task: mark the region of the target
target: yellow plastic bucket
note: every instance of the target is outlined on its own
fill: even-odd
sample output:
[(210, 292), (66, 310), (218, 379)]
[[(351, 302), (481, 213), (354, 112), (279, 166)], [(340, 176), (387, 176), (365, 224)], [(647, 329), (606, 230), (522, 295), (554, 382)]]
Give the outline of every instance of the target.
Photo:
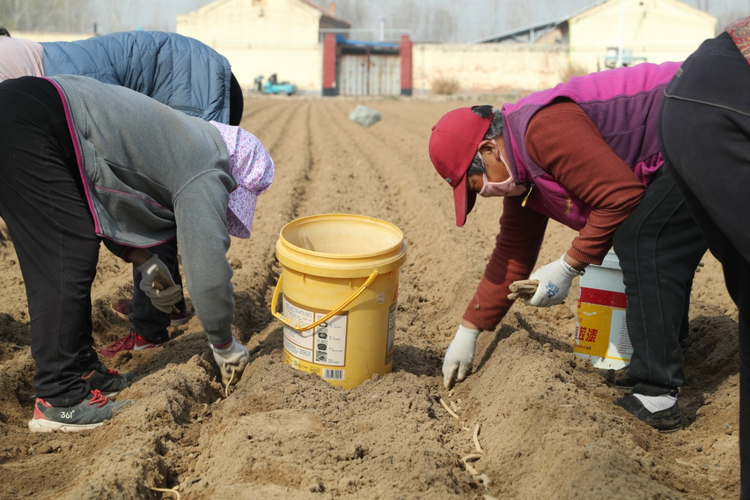
[[(347, 388), (356, 386), (376, 373), (385, 374), (392, 370), (399, 277), (400, 269), (406, 258), (406, 246), (400, 229), (385, 221), (364, 216), (344, 214), (327, 214), (301, 218), (286, 224), (281, 230), (276, 246), (276, 255), (283, 269), (273, 296), (271, 311), (284, 325), (284, 361), (296, 369), (315, 374), (332, 384)], [(282, 303), (282, 312), (277, 311), (280, 294)]]
[(600, 266), (590, 265), (587, 269), (585, 275), (581, 277), (578, 305), (574, 352), (577, 356), (590, 359), (594, 367), (604, 369), (621, 369), (629, 364), (633, 350), (627, 330), (625, 313), (627, 302), (622, 274), (616, 254), (610, 250)]

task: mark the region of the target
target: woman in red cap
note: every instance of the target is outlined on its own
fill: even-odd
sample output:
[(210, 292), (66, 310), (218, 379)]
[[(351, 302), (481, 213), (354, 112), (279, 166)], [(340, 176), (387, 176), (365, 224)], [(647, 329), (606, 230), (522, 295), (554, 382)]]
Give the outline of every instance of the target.
[[(504, 198), (495, 248), (475, 294), (464, 313), (457, 332), (446, 353), (443, 368), (445, 386), (464, 379), (470, 369), (479, 332), (496, 328), (517, 297), (532, 306), (546, 307), (561, 303), (566, 297), (572, 282), (590, 264), (599, 264), (613, 245), (623, 272), (627, 298), (626, 321), (634, 352), (627, 374), (633, 391), (615, 403), (655, 428), (669, 431), (680, 426), (681, 418), (676, 396), (684, 382), (682, 347), (687, 335), (687, 308), (693, 273), (707, 247), (660, 155), (656, 127), (663, 90), (678, 68), (679, 63), (645, 64), (621, 68), (588, 75), (493, 110), (490, 105), (453, 110), (441, 118), (432, 131), (428, 152), (437, 171), (453, 188), (457, 226), (463, 226), (477, 196)], [(558, 259), (539, 268), (532, 274), (550, 217), (578, 231), (568, 251)], [(519, 296), (509, 293), (512, 282), (529, 279), (539, 282), (535, 293)]]

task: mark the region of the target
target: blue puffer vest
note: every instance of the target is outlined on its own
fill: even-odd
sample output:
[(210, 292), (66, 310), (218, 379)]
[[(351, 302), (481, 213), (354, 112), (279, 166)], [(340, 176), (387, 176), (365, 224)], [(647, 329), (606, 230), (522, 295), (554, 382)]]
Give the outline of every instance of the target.
[(44, 76), (67, 74), (87, 76), (103, 82), (126, 87), (146, 95), (186, 114), (208, 120), (229, 123), (230, 109), (231, 66), (226, 58), (208, 46), (197, 40), (173, 33), (141, 31), (132, 31), (99, 36), (80, 41), (42, 43)]

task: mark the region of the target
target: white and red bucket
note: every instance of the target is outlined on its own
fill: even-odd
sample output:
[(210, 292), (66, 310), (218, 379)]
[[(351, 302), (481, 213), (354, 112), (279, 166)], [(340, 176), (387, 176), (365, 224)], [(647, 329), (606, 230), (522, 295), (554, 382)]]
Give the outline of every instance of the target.
[(611, 249), (600, 266), (591, 265), (587, 267), (585, 275), (581, 277), (576, 323), (574, 351), (577, 356), (590, 359), (594, 368), (618, 370), (629, 364), (633, 350), (627, 331), (625, 312), (627, 301), (619, 260)]

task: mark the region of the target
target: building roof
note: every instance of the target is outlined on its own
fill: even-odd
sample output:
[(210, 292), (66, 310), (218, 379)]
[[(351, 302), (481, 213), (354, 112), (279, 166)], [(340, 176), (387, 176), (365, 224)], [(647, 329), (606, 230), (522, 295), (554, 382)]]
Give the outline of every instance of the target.
[[(567, 23), (573, 18), (593, 10), (603, 5), (615, 1), (613, 0), (598, 0), (587, 6), (560, 18), (538, 23), (521, 28), (497, 34), (470, 42), (468, 44), (493, 43), (498, 43), (511, 40), (523, 43), (533, 43), (538, 40), (549, 32)], [(685, 3), (679, 0), (671, 0), (670, 3), (680, 5), (681, 7), (694, 12), (702, 16), (713, 17), (709, 14)]]
[(550, 31), (567, 22), (572, 18), (595, 7), (604, 3), (609, 0), (600, 0), (592, 4), (560, 18), (538, 23), (532, 25), (498, 34), (487, 37), (470, 42), (468, 44), (493, 43), (498, 43), (509, 40), (512, 40), (525, 43), (533, 43)]
[(351, 23), (337, 17), (334, 11), (325, 8), (309, 0), (298, 0), (301, 2), (321, 12), (322, 17), (334, 24), (339, 25), (343, 28), (351, 28)]
[(548, 32), (554, 29), (568, 21), (571, 17), (568, 17), (556, 20), (544, 22), (502, 33), (489, 36), (484, 38), (469, 42), (469, 44), (494, 43), (498, 43), (510, 40), (526, 43), (533, 43)]

